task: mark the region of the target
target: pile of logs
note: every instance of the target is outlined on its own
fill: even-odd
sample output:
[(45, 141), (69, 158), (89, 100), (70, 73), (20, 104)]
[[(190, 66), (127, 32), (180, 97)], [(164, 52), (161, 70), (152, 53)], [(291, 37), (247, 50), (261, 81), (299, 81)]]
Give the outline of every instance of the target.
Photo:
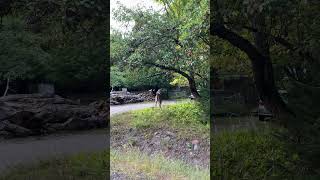
[(147, 101), (154, 101), (154, 97), (151, 92), (142, 92), (137, 94), (135, 93), (123, 93), (120, 91), (118, 92), (112, 92), (110, 95), (110, 105), (119, 105), (124, 104), (135, 103)]
[(109, 116), (109, 104), (105, 101), (99, 101), (92, 103), (89, 105), (82, 105), (78, 102), (63, 98), (57, 95), (29, 94), (21, 94), (17, 95), (11, 95), (0, 98), (0, 137), (17, 137), (52, 133), (64, 130), (80, 130), (107, 127)]
[(144, 100), (145, 99), (140, 96), (135, 94), (111, 94), (110, 99), (110, 104), (113, 105), (118, 105), (123, 104), (134, 103), (143, 102)]
[(138, 95), (144, 99), (144, 101), (154, 101), (155, 99), (155, 95), (154, 95), (149, 91), (145, 91), (147, 92), (142, 92), (138, 94)]

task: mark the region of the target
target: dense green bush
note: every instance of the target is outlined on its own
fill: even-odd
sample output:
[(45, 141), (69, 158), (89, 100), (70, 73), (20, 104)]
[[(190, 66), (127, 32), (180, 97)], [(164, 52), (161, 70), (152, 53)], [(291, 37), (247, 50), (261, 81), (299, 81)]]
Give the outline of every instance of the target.
[(129, 91), (136, 90), (143, 90), (157, 87), (160, 88), (169, 88), (171, 87), (170, 82), (171, 78), (171, 74), (169, 73), (159, 71), (153, 68), (145, 68), (135, 69), (131, 68), (131, 70), (129, 67), (121, 68), (118, 66), (113, 66), (112, 65), (110, 74), (111, 76), (111, 86), (114, 87), (125, 87), (129, 89)]
[(211, 175), (212, 177), (228, 179), (270, 179), (270, 177), (276, 177), (282, 179), (293, 179), (291, 177), (295, 177), (303, 175), (306, 171), (299, 155), (298, 154), (288, 150), (288, 146), (275, 138), (275, 137), (265, 132), (243, 131), (237, 132), (226, 132), (212, 136), (211, 155)]
[(24, 80), (29, 79), (36, 79), (40, 77), (44, 78), (46, 70), (49, 68), (47, 64), (50, 60), (51, 56), (41, 48), (41, 37), (37, 34), (32, 33), (26, 30), (26, 23), (20, 18), (8, 17), (3, 19), (2, 27), (0, 26), (0, 66), (0, 81), (8, 78), (12, 81), (18, 79)]

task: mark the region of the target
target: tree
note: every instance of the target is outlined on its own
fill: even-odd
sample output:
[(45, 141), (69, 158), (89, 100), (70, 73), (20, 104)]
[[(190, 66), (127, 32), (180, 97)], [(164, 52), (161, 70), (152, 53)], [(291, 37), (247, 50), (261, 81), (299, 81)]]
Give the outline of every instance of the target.
[(36, 79), (44, 75), (46, 70), (49, 69), (47, 65), (51, 58), (51, 56), (41, 48), (41, 39), (40, 37), (29, 32), (25, 31), (25, 24), (18, 18), (5, 18), (4, 21), (4, 25), (0, 33), (0, 42), (1, 46), (0, 51), (0, 80), (7, 80), (7, 86), (5, 91), (4, 96), (6, 95), (9, 89), (10, 82), (19, 79), (23, 80), (32, 79)]
[(108, 2), (100, 0), (89, 1), (85, 0), (68, 1), (60, 0), (53, 1), (49, 0), (36, 0), (34, 1), (22, 0), (11, 2), (10, 11), (5, 15), (8, 17), (19, 17), (25, 24), (25, 31), (36, 36), (42, 38), (39, 42), (40, 48), (51, 56), (51, 60), (47, 64), (49, 68), (46, 69), (46, 77), (56, 84), (57, 89), (63, 91), (84, 91), (89, 89), (94, 90), (105, 90), (105, 85), (108, 80), (108, 50), (108, 31), (109, 11)]
[(184, 34), (189, 31), (193, 31), (197, 32), (194, 27), (195, 26), (184, 27), (182, 19), (176, 19), (160, 12), (156, 12), (152, 10), (145, 10), (145, 11), (137, 9), (135, 10), (122, 7), (116, 12), (116, 17), (120, 20), (128, 22), (133, 21), (135, 22), (132, 32), (127, 35), (129, 40), (127, 54), (124, 62), (133, 67), (137, 67), (140, 65), (159, 68), (163, 70), (177, 73), (185, 77), (188, 81), (191, 92), (195, 97), (200, 97), (200, 96), (197, 90), (196, 76), (205, 79), (205, 75), (203, 75), (203, 64), (207, 64), (206, 57), (206, 53), (209, 49), (204, 44), (202, 38), (195, 36), (189, 37)]
[[(265, 101), (270, 109), (272, 109), (276, 114), (292, 112), (283, 101), (279, 95), (274, 74), (274, 68), (272, 64), (273, 54), (270, 53), (271, 49), (277, 45), (285, 46), (291, 54), (299, 54), (306, 58), (313, 59), (310, 54), (310, 53), (304, 50), (299, 50), (298, 45), (291, 43), (286, 39), (288, 36), (288, 28), (290, 28), (296, 23), (294, 17), (297, 17), (297, 15), (290, 17), (291, 13), (290, 9), (299, 9), (299, 6), (304, 4), (301, 2), (297, 1), (297, 5), (287, 1), (281, 1), (277, 2), (269, 1), (244, 1), (243, 3), (236, 1), (220, 1), (216, 0), (212, 2), (213, 11), (210, 31), (211, 35), (216, 36), (228, 42), (242, 51), (246, 53), (251, 62), (256, 86), (261, 99)], [(284, 20), (289, 17), (292, 21)]]
[[(228, 0), (224, 1), (218, 0), (214, 0), (211, 5), (214, 9), (212, 14), (210, 32), (212, 45), (216, 47), (220, 44), (226, 44), (233, 47), (246, 54), (248, 60), (250, 61), (254, 79), (261, 98), (267, 102), (270, 109), (274, 109), (274, 113), (278, 114), (277, 122), (283, 122), (286, 128), (285, 132), (276, 133), (283, 135), (283, 140), (292, 145), (291, 147), (298, 151), (303, 160), (308, 162), (309, 168), (313, 170), (316, 175), (319, 171), (319, 150), (320, 145), (319, 141), (320, 137), (319, 128), (319, 114), (318, 101), (320, 93), (319, 88), (319, 53), (316, 49), (320, 47), (319, 38), (320, 33), (319, 29), (320, 25), (319, 16), (320, 5), (319, 1), (302, 1), (298, 0), (288, 1), (278, 1), (266, 0), (256, 1), (250, 0), (242, 1)], [(220, 56), (226, 57), (228, 55), (238, 57), (223, 47), (223, 48), (219, 49), (215, 49), (211, 55), (216, 59)], [(287, 103), (284, 103), (278, 92), (280, 87), (288, 92)], [(211, 75), (215, 76), (213, 70)], [(287, 115), (286, 117), (280, 115)]]

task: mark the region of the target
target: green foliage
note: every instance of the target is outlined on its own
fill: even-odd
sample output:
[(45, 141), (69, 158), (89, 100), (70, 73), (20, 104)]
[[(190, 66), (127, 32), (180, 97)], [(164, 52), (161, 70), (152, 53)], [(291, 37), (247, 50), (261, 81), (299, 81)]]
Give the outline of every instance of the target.
[[(181, 13), (177, 11), (180, 15), (175, 17), (151, 9), (144, 10), (139, 8), (135, 9), (130, 9), (122, 6), (114, 12), (116, 19), (123, 23), (130, 23), (135, 22), (132, 31), (126, 33), (121, 36), (117, 33), (111, 35), (115, 41), (112, 41), (111, 48), (118, 51), (111, 57), (121, 66), (129, 66), (134, 68), (147, 67), (156, 67), (165, 71), (169, 71), (179, 73), (183, 72), (195, 79), (198, 85), (207, 80), (208, 74), (208, 58), (209, 48), (206, 42), (208, 26), (202, 26), (203, 24), (207, 25), (210, 23), (206, 17), (208, 11), (208, 1), (201, 1), (201, 4), (194, 2), (181, 4), (182, 9), (180, 9)], [(161, 67), (166, 66), (167, 68)], [(192, 14), (187, 13), (192, 12)]]
[(116, 66), (112, 66), (111, 68), (110, 75), (111, 75), (110, 79), (111, 87), (121, 87), (126, 85), (124, 85), (125, 80), (124, 73), (120, 71), (118, 67)]
[[(171, 79), (171, 75), (170, 73), (162, 72), (156, 69), (152, 68), (142, 68), (138, 69), (126, 68), (121, 68), (118, 66), (112, 66), (111, 69), (111, 86), (114, 87), (124, 87), (128, 88), (132, 90), (141, 90), (158, 87), (164, 88), (168, 88), (170, 87), (169, 80)], [(122, 71), (120, 70), (123, 69)]]
[(204, 124), (204, 122), (207, 122), (208, 118), (204, 112), (199, 104), (195, 102), (186, 102), (182, 103), (177, 103), (179, 104), (165, 106), (161, 109), (156, 108), (156, 109), (152, 108), (143, 110), (135, 111), (133, 114), (134, 116), (131, 122), (134, 127), (139, 128), (154, 128), (159, 127), (159, 124), (165, 124), (171, 127), (181, 128), (185, 127), (194, 128), (199, 128), (204, 130), (208, 130), (209, 126)]
[(186, 78), (180, 75), (181, 74), (174, 73), (173, 76), (174, 76), (172, 81), (169, 83), (174, 86), (184, 87), (188, 86), (188, 82)]
[(90, 86), (95, 84), (100, 87), (106, 83), (105, 81), (107, 72), (104, 54), (104, 49), (102, 45), (98, 46), (99, 48), (78, 46), (71, 45), (68, 47), (51, 50), (51, 52), (54, 56), (54, 60), (50, 62), (51, 68), (50, 78), (59, 85), (71, 88), (72, 87), (77, 87), (84, 82), (87, 82), (86, 86)]
[(179, 25), (179, 30), (181, 31), (181, 35), (178, 40), (184, 41), (188, 41), (191, 43), (195, 43), (199, 37), (203, 38), (204, 42), (207, 43), (209, 26), (209, 22), (207, 18), (209, 14), (209, 5), (208, 7), (209, 1), (207, 0), (192, 1), (184, 0), (169, 0), (171, 1), (163, 0), (155, 0), (164, 5), (166, 10), (167, 15), (168, 15), (173, 19), (177, 21), (184, 22)]
[(169, 81), (171, 77), (170, 73), (165, 73), (167, 72), (160, 71), (154, 68), (141, 68), (139, 69), (128, 69), (124, 72), (126, 72), (126, 78), (125, 85), (132, 88), (137, 89), (147, 89), (151, 87), (168, 88), (170, 87)]
[(293, 82), (289, 91), (288, 99), (289, 107), (295, 110), (296, 117), (289, 118), (290, 123), (288, 123), (288, 131), (281, 133), (282, 140), (286, 141), (295, 149), (300, 153), (303, 158), (309, 162), (312, 169), (317, 172), (318, 176), (320, 173), (320, 166), (318, 162), (320, 161), (320, 131), (319, 133), (320, 125), (320, 112), (319, 108), (320, 102), (318, 101), (320, 98), (320, 88), (305, 85), (298, 82)]
[(219, 74), (229, 73), (236, 74), (251, 74), (252, 72), (251, 67), (252, 69), (251, 64), (246, 54), (233, 46), (227, 42), (222, 41), (215, 37), (210, 41), (212, 42), (211, 49), (212, 49), (210, 59), (210, 66), (216, 70)]
[(51, 59), (51, 56), (41, 48), (41, 37), (25, 30), (26, 26), (24, 22), (19, 18), (13, 18), (4, 18), (3, 22), (3, 26), (0, 30), (0, 42), (1, 46), (0, 51), (0, 81), (9, 77), (9, 78), (13, 80), (18, 79), (34, 79), (38, 78), (43, 75), (48, 68), (48, 63)]
[(123, 60), (124, 55), (125, 57), (125, 51), (129, 48), (127, 42), (128, 39), (124, 37), (123, 36), (121, 33), (113, 31), (110, 35), (110, 54), (111, 60), (110, 58), (111, 64), (112, 65), (120, 65)]
[[(215, 27), (219, 24), (247, 40), (256, 47), (258, 39), (254, 40), (258, 32), (266, 36), (265, 40), (260, 39), (261, 43), (267, 43), (265, 55), (269, 55), (273, 68), (273, 72), (277, 86), (280, 87), (288, 92), (287, 104), (295, 114), (295, 116), (287, 117), (287, 123), (286, 127), (288, 131), (284, 135), (283, 140), (287, 142), (297, 151), (304, 160), (308, 160), (311, 165), (319, 172), (319, 150), (320, 145), (319, 122), (319, 110), (318, 106), (319, 92), (319, 69), (320, 65), (318, 48), (320, 44), (319, 38), (320, 32), (319, 16), (320, 5), (319, 1), (305, 1), (295, 0), (291, 1), (281, 0), (277, 1), (271, 0), (258, 1), (250, 0), (243, 1), (231, 0), (224, 1), (212, 1), (220, 5), (212, 4), (211, 25)], [(248, 58), (224, 40), (212, 37), (211, 42), (212, 54), (212, 66), (217, 68), (219, 72), (227, 71), (232, 72), (237, 69), (251, 74), (250, 66), (242, 66), (249, 65)]]
[(298, 154), (287, 149), (287, 145), (281, 142), (268, 133), (248, 131), (241, 131), (237, 132), (225, 132), (212, 136), (211, 153), (211, 177), (230, 179), (269, 179), (272, 177), (284, 179), (290, 179), (304, 174), (304, 167)]
[[(20, 25), (16, 26), (18, 29), (13, 32), (13, 35), (7, 34), (6, 26), (0, 32), (0, 36), (6, 37), (4, 45), (9, 47), (0, 47), (3, 50), (7, 52), (8, 60), (9, 64), (21, 64), (21, 66), (15, 65), (17, 73), (12, 73), (20, 76), (20, 79), (26, 79), (37, 80), (41, 81), (48, 80), (56, 83), (57, 89), (70, 90), (82, 90), (88, 87), (95, 90), (105, 88), (106, 80), (108, 75), (107, 56), (107, 25), (109, 20), (108, 11), (108, 2), (98, 0), (90, 1), (79, 0), (73, 1), (67, 1), (59, 0), (55, 1), (47, 0), (38, 0), (32, 1), (22, 0), (12, 3), (11, 7), (11, 11), (7, 14), (5, 19), (19, 19)], [(37, 70), (30, 70), (28, 63), (32, 64), (32, 68)], [(14, 61), (20, 58), (19, 63)], [(8, 48), (15, 49), (9, 51)], [(10, 66), (11, 70), (14, 67)], [(41, 63), (37, 63), (41, 60)]]

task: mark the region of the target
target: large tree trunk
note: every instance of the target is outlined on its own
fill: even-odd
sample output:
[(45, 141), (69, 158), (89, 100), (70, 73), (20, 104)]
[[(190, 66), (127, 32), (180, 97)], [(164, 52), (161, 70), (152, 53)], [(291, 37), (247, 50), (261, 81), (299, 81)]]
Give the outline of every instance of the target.
[(194, 97), (196, 99), (200, 98), (200, 94), (198, 92), (196, 87), (196, 83), (193, 77), (189, 77), (189, 78), (186, 77), (188, 80), (190, 91), (191, 93)]
[(284, 112), (288, 111), (286, 105), (283, 101), (281, 97), (275, 84), (273, 66), (270, 57), (270, 47), (268, 38), (266, 30), (265, 17), (259, 13), (254, 16), (252, 24), (253, 24), (253, 28), (259, 30), (256, 32), (254, 32), (254, 38), (255, 46), (259, 52), (264, 58), (257, 60), (259, 59), (254, 60), (253, 65), (253, 70), (257, 87), (259, 94), (261, 100), (266, 104), (267, 108), (273, 112), (273, 114), (280, 114), (283, 110)]
[(248, 56), (251, 61), (254, 75), (255, 84), (261, 99), (266, 102), (268, 108), (272, 110), (275, 114), (286, 113), (291, 112), (286, 105), (280, 96), (276, 87), (273, 75), (273, 68), (269, 56), (264, 55), (253, 45), (247, 40), (235, 33), (226, 28), (221, 24), (213, 24), (210, 31), (212, 35), (215, 35), (225, 40), (226, 40), (234, 46), (245, 52)]
[(255, 47), (251, 42), (234, 32), (228, 29), (224, 26), (223, 17), (220, 12), (219, 2), (216, 0), (211, 1), (211, 5), (215, 11), (214, 13), (215, 17), (210, 26), (210, 35), (214, 35), (219, 37), (227, 41), (247, 54), (247, 55), (251, 61), (256, 86), (261, 100), (265, 101), (268, 108), (275, 113), (273, 114), (281, 115), (279, 114), (289, 115), (287, 113), (294, 114), (287, 106), (282, 99), (275, 84), (272, 65), (269, 54), (269, 47), (265, 30), (265, 21), (264, 17), (258, 14), (253, 19), (253, 23), (256, 28), (260, 28), (255, 33)]

